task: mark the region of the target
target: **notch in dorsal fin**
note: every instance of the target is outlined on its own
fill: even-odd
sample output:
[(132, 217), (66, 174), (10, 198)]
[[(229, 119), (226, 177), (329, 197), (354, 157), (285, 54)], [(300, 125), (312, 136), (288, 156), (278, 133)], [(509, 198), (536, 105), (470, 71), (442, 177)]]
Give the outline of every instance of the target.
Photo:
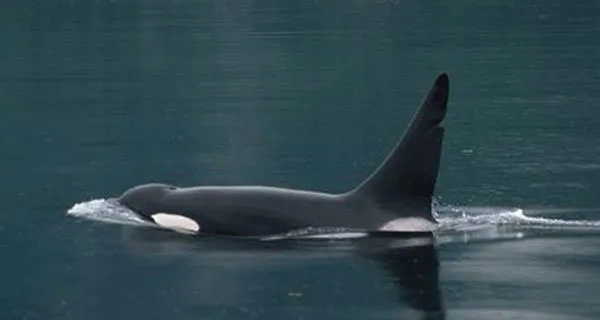
[(392, 209), (403, 208), (397, 213), (402, 216), (418, 216), (434, 221), (431, 209), (432, 199), (435, 188), (440, 160), (444, 130), (440, 125), (446, 114), (449, 89), (449, 80), (446, 74), (442, 73), (436, 79), (425, 100), (413, 117), (407, 130), (392, 151), (376, 170), (361, 184), (351, 193), (368, 198), (380, 205)]

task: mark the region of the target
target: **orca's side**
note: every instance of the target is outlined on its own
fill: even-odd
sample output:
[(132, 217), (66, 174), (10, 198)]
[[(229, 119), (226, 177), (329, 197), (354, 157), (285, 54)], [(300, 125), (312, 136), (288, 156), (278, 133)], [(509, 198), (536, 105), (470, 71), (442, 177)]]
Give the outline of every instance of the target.
[(440, 125), (446, 114), (449, 91), (449, 80), (447, 74), (439, 74), (422, 105), (416, 112), (404, 134), (387, 157), (375, 171), (357, 187), (345, 193), (337, 194), (262, 186), (203, 186), (182, 188), (164, 184), (144, 184), (128, 190), (117, 200), (123, 205), (150, 221), (175, 231), (194, 234), (198, 233), (233, 236), (260, 236), (278, 234), (311, 227), (352, 228), (371, 231), (430, 232), (436, 223), (432, 213), (432, 203), (441, 156), (444, 128)]

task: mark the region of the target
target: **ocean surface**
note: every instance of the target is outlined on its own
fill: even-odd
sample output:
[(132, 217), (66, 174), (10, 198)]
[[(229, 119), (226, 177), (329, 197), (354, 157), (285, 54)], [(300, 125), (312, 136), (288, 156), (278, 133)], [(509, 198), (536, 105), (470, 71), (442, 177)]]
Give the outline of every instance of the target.
[[(5, 1), (0, 6), (0, 320), (212, 319), (600, 319), (600, 197), (600, 2), (590, 0), (558, 1), (531, 0), (449, 1), (320, 1), (60, 0), (52, 1)], [(356, 186), (379, 164), (402, 133), (436, 76), (444, 71), (450, 76), (450, 96), (443, 155), (434, 203), (441, 228), (431, 237), (356, 237), (332, 233), (329, 239), (299, 239), (294, 234), (280, 241), (249, 242), (241, 240), (197, 239), (144, 226), (136, 217), (111, 205), (110, 200), (134, 185), (158, 181), (182, 186), (252, 184), (340, 193)]]

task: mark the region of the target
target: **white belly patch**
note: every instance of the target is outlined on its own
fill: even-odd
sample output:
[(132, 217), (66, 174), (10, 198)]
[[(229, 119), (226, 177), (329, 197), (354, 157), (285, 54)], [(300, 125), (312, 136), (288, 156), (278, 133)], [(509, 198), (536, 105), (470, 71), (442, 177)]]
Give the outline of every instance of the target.
[(194, 220), (184, 216), (175, 214), (163, 213), (158, 213), (151, 216), (155, 223), (160, 226), (180, 233), (187, 234), (197, 234), (200, 230), (200, 225)]
[(437, 226), (436, 224), (432, 222), (425, 219), (412, 217), (410, 218), (400, 218), (392, 220), (388, 222), (379, 228), (380, 231), (410, 232), (423, 232), (432, 231), (436, 230)]

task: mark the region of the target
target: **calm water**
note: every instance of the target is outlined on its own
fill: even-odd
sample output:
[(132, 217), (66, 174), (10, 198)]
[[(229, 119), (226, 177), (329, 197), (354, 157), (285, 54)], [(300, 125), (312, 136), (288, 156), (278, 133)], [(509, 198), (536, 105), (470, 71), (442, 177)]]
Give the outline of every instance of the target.
[[(600, 315), (597, 293), (600, 286), (600, 203), (597, 192), (600, 179), (600, 108), (600, 2), (591, 0), (561, 1), (291, 1), (56, 1), (4, 1), (0, 6), (0, 185), (2, 220), (0, 227), (0, 319), (435, 319), (597, 319)], [(138, 228), (77, 219), (65, 213), (77, 203), (115, 196), (133, 185), (154, 181), (185, 185), (212, 184), (262, 184), (336, 192), (355, 186), (379, 163), (403, 130), (438, 72), (448, 72), (452, 81), (444, 156), (436, 193), (448, 231), (436, 238), (436, 244), (389, 249), (390, 239), (373, 239), (374, 243), (275, 248), (236, 243), (200, 243)]]

